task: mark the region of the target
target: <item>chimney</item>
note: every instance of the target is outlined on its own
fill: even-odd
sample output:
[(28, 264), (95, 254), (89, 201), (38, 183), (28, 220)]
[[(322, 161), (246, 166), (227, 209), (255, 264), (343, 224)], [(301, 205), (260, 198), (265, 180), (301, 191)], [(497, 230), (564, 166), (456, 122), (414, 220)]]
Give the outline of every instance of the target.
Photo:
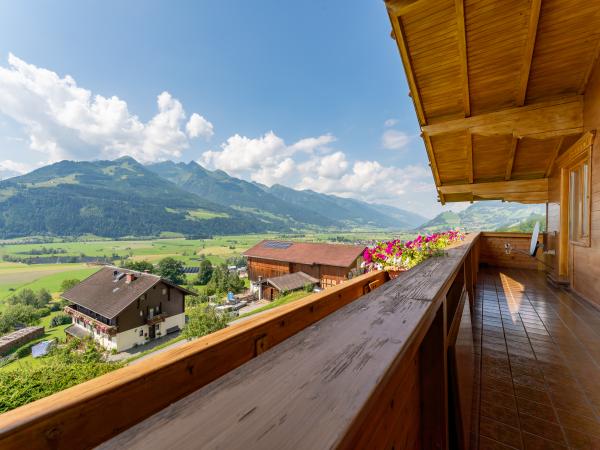
[(135, 280), (136, 279), (135, 275), (131, 273), (127, 273), (126, 276), (126, 283), (129, 284)]

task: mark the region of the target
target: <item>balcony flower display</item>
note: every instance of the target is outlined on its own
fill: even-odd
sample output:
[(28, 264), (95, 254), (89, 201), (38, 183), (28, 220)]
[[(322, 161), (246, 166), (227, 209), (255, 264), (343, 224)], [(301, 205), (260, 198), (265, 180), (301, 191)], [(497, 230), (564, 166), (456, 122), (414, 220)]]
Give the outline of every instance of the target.
[(443, 254), (443, 249), (455, 242), (463, 240), (465, 235), (461, 232), (457, 230), (450, 230), (445, 232), (436, 233), (429, 235), (418, 235), (415, 239), (408, 241), (395, 240), (382, 242), (378, 242), (374, 247), (367, 248), (364, 252), (362, 265), (367, 271), (382, 270), (389, 272), (392, 277), (397, 276), (400, 272), (405, 271), (417, 265), (429, 257)]

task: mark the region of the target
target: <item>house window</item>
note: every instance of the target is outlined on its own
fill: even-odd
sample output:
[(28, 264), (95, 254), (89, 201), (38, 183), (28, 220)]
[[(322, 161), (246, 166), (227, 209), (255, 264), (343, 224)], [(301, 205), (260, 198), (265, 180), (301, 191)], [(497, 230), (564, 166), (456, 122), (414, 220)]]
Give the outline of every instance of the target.
[(164, 288), (162, 290), (162, 295), (166, 295), (167, 294), (167, 290), (168, 289)]
[(574, 244), (590, 245), (590, 229), (591, 225), (590, 218), (590, 210), (591, 204), (590, 187), (591, 183), (590, 162), (589, 158), (586, 158), (575, 165), (569, 168), (569, 238)]
[(143, 336), (144, 332), (143, 334), (143, 329), (140, 329), (139, 334), (139, 336)]

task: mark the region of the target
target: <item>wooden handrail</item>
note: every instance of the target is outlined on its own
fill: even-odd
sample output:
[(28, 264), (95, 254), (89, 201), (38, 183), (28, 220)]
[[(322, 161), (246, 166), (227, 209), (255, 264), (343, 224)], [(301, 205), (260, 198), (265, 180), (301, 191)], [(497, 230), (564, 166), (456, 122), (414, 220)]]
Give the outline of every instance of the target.
[[(347, 305), (310, 327), (291, 337), (260, 357), (241, 366), (105, 443), (102, 449), (123, 448), (133, 449), (166, 448), (290, 448), (301, 449), (328, 448), (449, 448), (448, 435), (454, 431), (448, 419), (449, 397), (447, 355), (455, 351), (455, 342), (469, 309), (468, 293), (473, 285), (477, 259), (478, 235), (470, 235), (465, 242), (446, 251), (446, 256), (431, 258), (374, 291)], [(467, 414), (453, 414), (456, 424)]]
[(373, 272), (357, 277), (339, 285), (232, 325), (216, 332), (144, 360), (137, 364), (125, 367), (0, 415), (0, 448), (88, 448), (97, 445), (246, 362), (365, 294), (373, 287), (389, 279), (386, 272)]

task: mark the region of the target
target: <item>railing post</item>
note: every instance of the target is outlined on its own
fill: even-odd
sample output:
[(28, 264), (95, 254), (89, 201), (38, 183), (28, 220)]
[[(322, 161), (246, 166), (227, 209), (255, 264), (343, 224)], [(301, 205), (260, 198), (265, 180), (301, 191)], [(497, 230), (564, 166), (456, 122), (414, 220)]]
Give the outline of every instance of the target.
[(440, 302), (440, 306), (432, 323), (421, 345), (419, 354), (421, 409), (420, 413), (421, 423), (421, 434), (422, 448), (440, 450), (448, 448), (448, 441), (447, 358), (445, 344), (445, 323), (443, 302)]

